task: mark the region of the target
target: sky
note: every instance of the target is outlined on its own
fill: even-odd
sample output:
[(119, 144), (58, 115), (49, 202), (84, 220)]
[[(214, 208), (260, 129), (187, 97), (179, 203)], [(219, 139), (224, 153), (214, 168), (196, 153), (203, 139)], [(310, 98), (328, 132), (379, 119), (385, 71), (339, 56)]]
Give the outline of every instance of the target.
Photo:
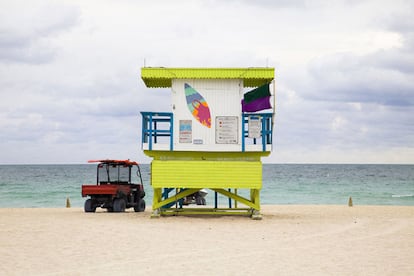
[(414, 1), (300, 0), (248, 0), (118, 1), (47, 1), (0, 1), (0, 164), (26, 164), (85, 163), (90, 159), (108, 158), (136, 160), (144, 164), (151, 161), (141, 151), (141, 111), (171, 111), (169, 89), (146, 88), (140, 77), (141, 67), (275, 67), (277, 101), (273, 150), (270, 156), (262, 159), (266, 163), (379, 163), (414, 164), (414, 36)]

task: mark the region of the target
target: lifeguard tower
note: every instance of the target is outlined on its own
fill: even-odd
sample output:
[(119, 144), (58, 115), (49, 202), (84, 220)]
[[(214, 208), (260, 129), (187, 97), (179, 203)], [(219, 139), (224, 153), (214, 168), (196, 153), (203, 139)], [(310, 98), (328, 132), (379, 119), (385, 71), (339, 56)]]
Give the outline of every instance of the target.
[[(260, 208), (260, 192), (262, 185), (262, 168), (261, 157), (268, 156), (272, 149), (272, 133), (275, 111), (274, 90), (274, 68), (179, 68), (145, 67), (140, 70), (142, 79), (148, 88), (171, 88), (171, 110), (167, 112), (142, 112), (142, 149), (146, 155), (153, 158), (151, 165), (151, 184), (154, 190), (152, 209), (152, 217), (163, 215), (196, 214), (225, 214), (248, 215), (255, 219), (261, 219)], [(214, 204), (210, 205), (190, 207), (182, 204), (185, 198), (202, 190), (213, 191)], [(224, 197), (224, 202), (217, 202)]]

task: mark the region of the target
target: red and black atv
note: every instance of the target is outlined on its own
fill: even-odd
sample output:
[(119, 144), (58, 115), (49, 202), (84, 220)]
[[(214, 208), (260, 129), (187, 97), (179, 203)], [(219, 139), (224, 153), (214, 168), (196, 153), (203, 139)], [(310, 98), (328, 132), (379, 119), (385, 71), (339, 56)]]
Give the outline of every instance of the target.
[[(137, 162), (126, 160), (90, 160), (89, 163), (97, 162), (97, 181), (96, 185), (86, 184), (82, 185), (82, 197), (90, 197), (85, 201), (84, 208), (85, 212), (95, 212), (97, 207), (106, 208), (110, 212), (124, 212), (126, 208), (134, 208), (135, 212), (143, 212), (145, 209), (145, 203), (144, 199), (145, 195), (140, 168)], [(136, 169), (137, 181), (139, 183), (132, 183), (131, 173), (133, 169)]]

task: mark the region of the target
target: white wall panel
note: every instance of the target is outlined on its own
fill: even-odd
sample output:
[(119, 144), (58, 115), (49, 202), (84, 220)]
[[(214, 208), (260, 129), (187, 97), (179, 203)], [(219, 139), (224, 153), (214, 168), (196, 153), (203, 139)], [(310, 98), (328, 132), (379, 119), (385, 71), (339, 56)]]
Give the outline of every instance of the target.
[[(240, 151), (240, 147), (241, 143), (240, 139), (241, 135), (241, 100), (243, 92), (242, 80), (209, 80), (189, 79), (185, 80), (181, 79), (175, 79), (172, 83), (172, 102), (174, 117), (174, 150), (218, 151)], [(211, 127), (209, 128), (203, 125), (195, 119), (188, 108), (185, 93), (185, 83), (187, 83), (197, 91), (207, 102), (210, 110), (211, 120)], [(216, 144), (216, 116), (236, 116), (238, 123), (238, 140), (237, 144)], [(192, 120), (192, 140), (196, 142), (202, 141), (202, 144), (186, 143), (180, 143), (179, 138), (180, 131), (179, 126), (180, 120)]]

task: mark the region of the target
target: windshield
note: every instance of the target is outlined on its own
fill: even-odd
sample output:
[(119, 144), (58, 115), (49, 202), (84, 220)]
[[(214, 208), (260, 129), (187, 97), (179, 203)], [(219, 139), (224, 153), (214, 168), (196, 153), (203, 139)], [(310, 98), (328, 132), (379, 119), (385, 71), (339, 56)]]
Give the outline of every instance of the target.
[(101, 183), (130, 183), (130, 167), (127, 165), (104, 164), (103, 164), (98, 165), (98, 182)]

